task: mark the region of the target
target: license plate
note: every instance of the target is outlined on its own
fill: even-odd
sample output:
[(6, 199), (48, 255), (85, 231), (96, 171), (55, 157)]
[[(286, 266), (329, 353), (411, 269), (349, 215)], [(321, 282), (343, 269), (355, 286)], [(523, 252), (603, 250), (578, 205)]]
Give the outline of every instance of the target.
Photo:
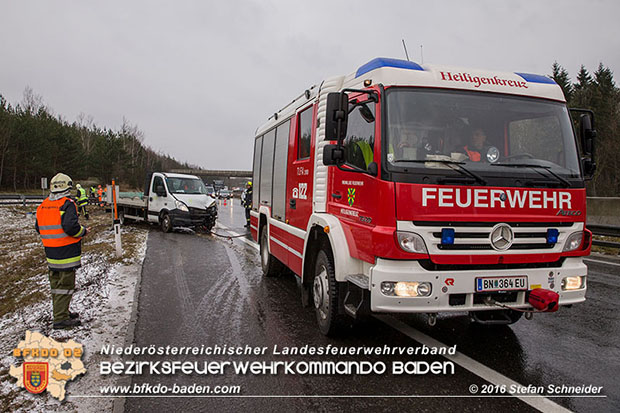
[(527, 290), (527, 276), (514, 276), (512, 277), (484, 277), (476, 278), (476, 292), (510, 291), (513, 290)]

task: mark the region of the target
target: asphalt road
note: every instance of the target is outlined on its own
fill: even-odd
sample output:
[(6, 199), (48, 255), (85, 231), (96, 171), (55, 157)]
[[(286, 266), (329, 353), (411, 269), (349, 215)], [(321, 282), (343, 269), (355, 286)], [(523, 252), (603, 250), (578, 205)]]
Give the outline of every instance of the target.
[[(140, 357), (139, 360), (196, 360), (275, 361), (334, 360), (382, 362), (389, 366), (394, 361), (453, 361), (456, 367), (453, 374), (399, 375), (390, 374), (344, 375), (236, 374), (229, 372), (223, 375), (135, 375), (132, 384), (223, 385), (241, 386), (238, 396), (178, 397), (127, 397), (124, 408), (127, 412), (158, 411), (440, 411), (620, 411), (619, 377), (620, 373), (620, 325), (617, 304), (620, 293), (620, 265), (589, 261), (588, 300), (583, 304), (551, 314), (536, 315), (532, 321), (523, 319), (511, 327), (484, 328), (471, 324), (466, 315), (439, 318), (436, 327), (428, 327), (425, 315), (380, 316), (346, 330), (338, 338), (326, 338), (318, 332), (313, 309), (301, 307), (295, 276), (291, 275), (270, 279), (263, 278), (256, 245), (246, 239), (229, 240), (221, 237), (180, 232), (165, 234), (154, 228), (149, 235), (139, 295), (135, 342), (139, 346), (237, 346), (268, 347), (267, 354), (260, 356), (226, 356)], [(346, 347), (409, 347), (432, 346), (438, 344), (456, 346), (457, 355), (446, 358), (439, 356), (285, 356), (272, 354), (273, 347), (327, 346)], [(492, 385), (509, 387), (517, 384), (527, 386), (602, 386), (604, 398), (578, 397), (516, 397), (495, 393), (490, 397), (480, 397), (481, 390)], [(237, 199), (219, 207), (219, 234), (245, 234), (243, 210)], [(471, 391), (471, 385), (479, 386), (475, 395)]]

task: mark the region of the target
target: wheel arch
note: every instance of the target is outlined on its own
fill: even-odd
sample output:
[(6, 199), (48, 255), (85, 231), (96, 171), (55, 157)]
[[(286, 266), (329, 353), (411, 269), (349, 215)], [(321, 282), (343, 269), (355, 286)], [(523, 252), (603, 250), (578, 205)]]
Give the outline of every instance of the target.
[[(327, 214), (313, 214), (308, 222), (307, 233), (304, 250), (302, 282), (305, 286), (312, 282), (313, 271), (317, 253), (322, 247), (327, 246), (330, 250), (333, 261), (336, 281), (341, 282), (346, 281), (347, 274), (353, 274), (362, 273), (363, 266), (360, 260), (351, 257), (346, 237), (342, 226), (339, 220), (334, 216)], [(326, 232), (325, 230), (326, 226), (330, 229)]]

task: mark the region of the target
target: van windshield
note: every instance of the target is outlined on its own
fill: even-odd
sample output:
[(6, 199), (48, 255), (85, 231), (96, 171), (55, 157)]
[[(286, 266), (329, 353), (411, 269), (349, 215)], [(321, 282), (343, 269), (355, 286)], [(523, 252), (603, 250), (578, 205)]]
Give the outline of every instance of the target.
[(516, 172), (540, 181), (567, 183), (566, 178), (580, 178), (580, 171), (576, 143), (567, 108), (563, 103), (539, 99), (487, 93), (404, 88), (393, 87), (387, 90), (385, 105), (387, 116), (383, 149), (388, 170), (396, 172), (408, 172), (425, 170), (422, 174), (455, 176), (455, 162), (479, 176), (486, 177), (501, 174), (505, 177)]
[(207, 194), (207, 190), (202, 180), (194, 178), (187, 178), (167, 177), (166, 181), (168, 188), (171, 193), (182, 194)]

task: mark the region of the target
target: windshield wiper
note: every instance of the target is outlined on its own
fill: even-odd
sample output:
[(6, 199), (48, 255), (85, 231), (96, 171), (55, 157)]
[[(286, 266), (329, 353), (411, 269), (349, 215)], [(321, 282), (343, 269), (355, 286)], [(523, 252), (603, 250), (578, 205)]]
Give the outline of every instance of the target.
[(476, 181), (483, 185), (487, 185), (487, 181), (483, 178), (477, 174), (464, 167), (465, 162), (461, 162), (457, 161), (442, 159), (444, 160), (420, 160), (422, 159), (410, 160), (400, 159), (392, 161), (394, 163), (404, 162), (421, 163), (433, 162), (445, 164), (450, 165), (454, 165), (458, 167), (458, 169), (452, 168), (451, 169), (462, 173), (471, 177)]
[(545, 170), (547, 172), (559, 182), (563, 184), (566, 188), (571, 186), (570, 182), (558, 175), (552, 171), (550, 166), (539, 165), (533, 164), (522, 163), (520, 164), (490, 164), (493, 166), (518, 167), (516, 168), (531, 168), (535, 170), (538, 174), (544, 177), (548, 177), (543, 174), (535, 168), (540, 168)]

